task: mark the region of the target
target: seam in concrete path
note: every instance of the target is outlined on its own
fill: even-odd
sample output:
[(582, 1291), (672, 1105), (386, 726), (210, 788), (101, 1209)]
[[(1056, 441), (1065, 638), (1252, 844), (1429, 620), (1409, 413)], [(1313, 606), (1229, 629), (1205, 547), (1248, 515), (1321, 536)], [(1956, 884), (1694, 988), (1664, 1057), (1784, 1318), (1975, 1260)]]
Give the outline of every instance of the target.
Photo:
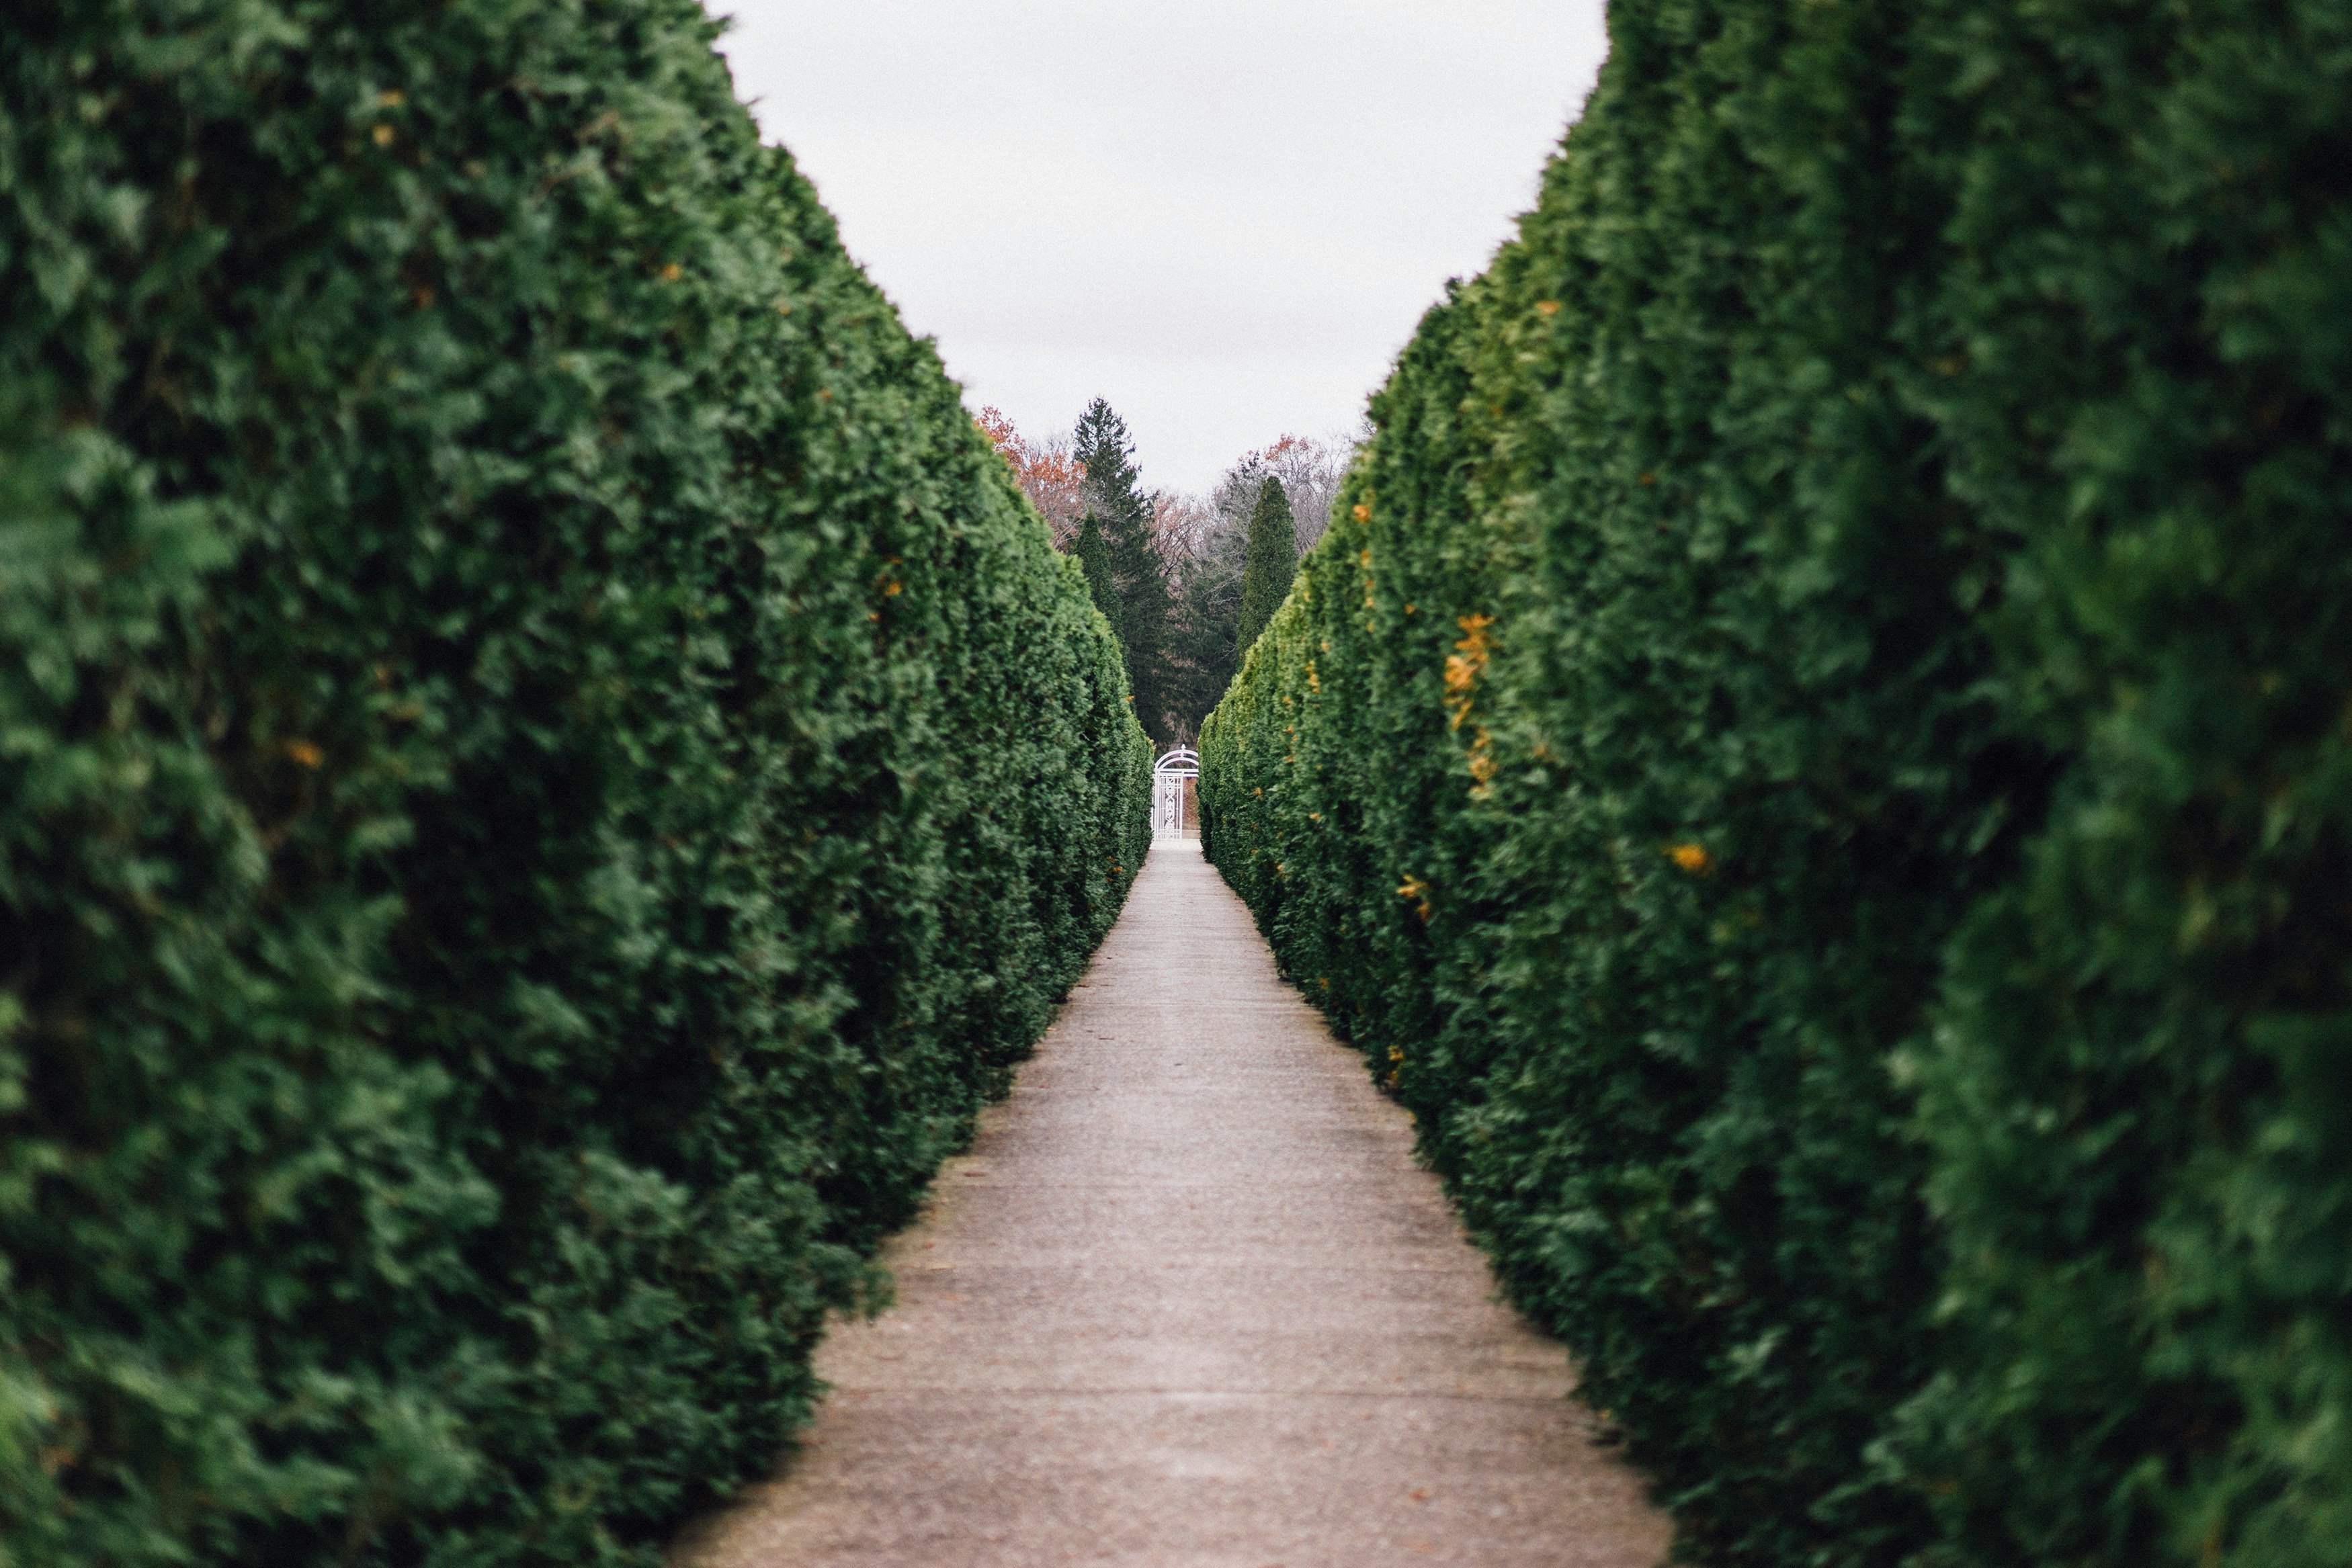
[(999, 1568), (1058, 1563), (1160, 1568), (1338, 1568), (1449, 1563), (1487, 1568), (1650, 1568), (1664, 1556), (1669, 1531), (1630, 1470), (1593, 1442), (1564, 1354), (1503, 1307), (1433, 1178), (1413, 1163), (1409, 1123), (1278, 975), (1245, 910), (1188, 840), (1158, 841), (1119, 921), (1007, 1102), (986, 1113), (972, 1151), (944, 1169), (924, 1218), (888, 1249), (899, 1304), (873, 1322), (837, 1324), (816, 1363), (834, 1390), (786, 1470), (681, 1544), (680, 1568)]

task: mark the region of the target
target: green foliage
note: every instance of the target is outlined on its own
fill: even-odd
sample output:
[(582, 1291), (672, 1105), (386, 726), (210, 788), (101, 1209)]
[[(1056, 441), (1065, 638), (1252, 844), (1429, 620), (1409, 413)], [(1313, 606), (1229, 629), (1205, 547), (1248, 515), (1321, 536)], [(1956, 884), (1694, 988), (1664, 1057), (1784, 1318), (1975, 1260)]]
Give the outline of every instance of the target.
[(1088, 507), (1099, 519), (1103, 554), (1120, 612), (1117, 622), (1138, 716), (1155, 740), (1166, 739), (1171, 696), (1171, 602), (1161, 559), (1154, 540), (1153, 497), (1141, 490), (1139, 473), (1133, 462), (1134, 444), (1124, 423), (1105, 400), (1097, 397), (1083, 413), (1074, 433), (1073, 456), (1085, 472)]
[(1193, 514), (1174, 517), (1179, 535), (1171, 562), (1173, 597), (1171, 644), (1171, 710), (1182, 737), (1197, 737), (1200, 725), (1233, 681), (1244, 643), (1236, 641), (1246, 563), (1249, 517), (1265, 480), (1263, 455), (1252, 453), (1227, 470)]
[(1187, 737), (1197, 734), (1200, 723), (1231, 683), (1239, 663), (1235, 639), (1242, 578), (1228, 560), (1213, 556), (1185, 562), (1173, 608), (1169, 706)]
[(770, 1465), (814, 1396), (806, 1359), (827, 1312), (871, 1291), (869, 1254), (1032, 1041), (1116, 911), (1146, 846), (1150, 746), (1129, 715), (1117, 648), (937, 364), (857, 270), (786, 154), (760, 147), (690, 0), (27, 1), (0, 34), (0, 1556), (11, 1563), (651, 1563), (677, 1519)]
[(1429, 315), (1386, 389), (1336, 519), (1202, 733), (1204, 838), (1294, 975), (1418, 1116), (1423, 1142), (1520, 1302), (1563, 1334), (1703, 1562), (1753, 1564), (2320, 1564), (2352, 1557), (2352, 1150), (2346, 1094), (2352, 600), (2339, 534), (2352, 497), (2352, 259), (2342, 215), (2352, 143), (2352, 28), (2316, 4), (1792, 6), (1687, 1), (1612, 12), (1612, 58), (1516, 242)]
[(1286, 594), (1297, 567), (1298, 554), (1291, 507), (1280, 481), (1269, 476), (1263, 483), (1251, 513), (1247, 533), (1245, 562), (1236, 637), (1237, 649), (1255, 643)]
[(1123, 615), (1118, 587), (1108, 559), (1098, 516), (1090, 509), (1085, 516), (1071, 552), (1082, 570), (1092, 601), (1115, 636), (1120, 636), (1123, 649)]

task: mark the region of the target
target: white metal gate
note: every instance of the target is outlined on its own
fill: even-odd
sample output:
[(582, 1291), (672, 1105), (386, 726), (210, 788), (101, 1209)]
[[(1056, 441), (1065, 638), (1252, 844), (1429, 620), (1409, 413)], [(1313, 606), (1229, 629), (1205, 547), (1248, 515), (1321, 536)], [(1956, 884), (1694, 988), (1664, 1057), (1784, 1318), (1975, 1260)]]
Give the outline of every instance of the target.
[(1185, 836), (1188, 796), (1199, 776), (1199, 755), (1189, 747), (1179, 746), (1161, 756), (1155, 766), (1152, 821), (1154, 836)]

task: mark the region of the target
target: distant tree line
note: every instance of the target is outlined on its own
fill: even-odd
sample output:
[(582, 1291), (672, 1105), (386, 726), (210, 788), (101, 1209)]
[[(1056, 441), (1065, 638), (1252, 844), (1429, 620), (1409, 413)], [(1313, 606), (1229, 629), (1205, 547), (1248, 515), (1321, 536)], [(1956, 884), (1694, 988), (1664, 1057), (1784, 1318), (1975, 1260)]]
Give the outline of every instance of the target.
[(983, 408), (977, 419), (1055, 533), (1056, 545), (1082, 564), (1096, 604), (1121, 642), (1139, 721), (1161, 745), (1190, 739), (1230, 684), (1240, 655), (1286, 594), (1301, 555), (1323, 535), (1351, 449), (1350, 442), (1286, 436), (1236, 461), (1205, 497), (1145, 489), (1131, 432), (1105, 399), (1091, 401), (1069, 436), (1027, 437), (995, 408)]

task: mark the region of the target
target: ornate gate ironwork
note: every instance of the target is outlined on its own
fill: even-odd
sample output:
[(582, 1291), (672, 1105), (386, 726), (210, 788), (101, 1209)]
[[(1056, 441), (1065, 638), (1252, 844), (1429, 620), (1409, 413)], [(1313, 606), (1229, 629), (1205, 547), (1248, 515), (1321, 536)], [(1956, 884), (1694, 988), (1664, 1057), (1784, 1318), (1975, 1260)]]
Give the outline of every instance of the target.
[(1177, 746), (1160, 757), (1155, 766), (1152, 819), (1153, 836), (1187, 836), (1186, 821), (1188, 800), (1199, 775), (1199, 756), (1191, 747)]

